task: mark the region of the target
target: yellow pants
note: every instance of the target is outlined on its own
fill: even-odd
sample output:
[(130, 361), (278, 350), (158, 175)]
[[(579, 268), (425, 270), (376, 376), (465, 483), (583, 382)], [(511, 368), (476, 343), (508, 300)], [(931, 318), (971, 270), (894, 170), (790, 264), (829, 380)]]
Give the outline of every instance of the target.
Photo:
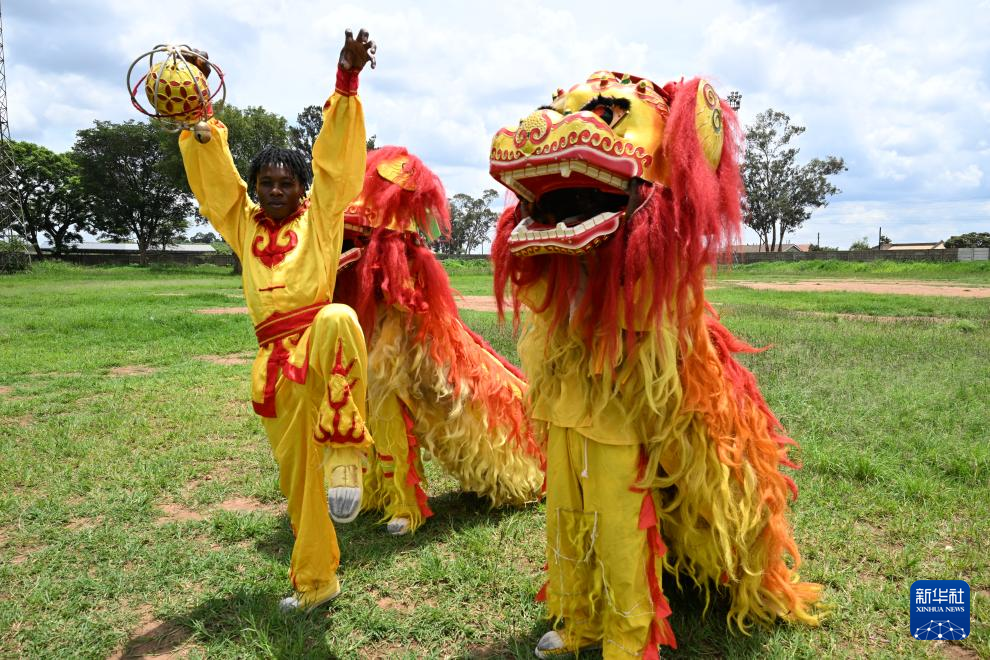
[(549, 615), (556, 621), (563, 619), (563, 629), (574, 644), (582, 646), (601, 644), (604, 658), (642, 657), (656, 612), (649, 585), (648, 566), (655, 571), (655, 579), (659, 580), (660, 560), (652, 558), (646, 531), (640, 525), (645, 497), (656, 498), (655, 494), (632, 489), (640, 468), (640, 449), (638, 445), (606, 445), (587, 438), (575, 430), (549, 425), (546, 493), (548, 578), (546, 598)]
[(276, 386), (277, 417), (262, 418), (280, 473), (280, 487), (288, 502), (288, 511), (295, 538), (290, 563), (290, 578), (296, 591), (303, 592), (319, 589), (332, 581), (339, 565), (340, 553), (334, 528), (328, 512), (323, 466), (326, 451), (339, 446), (355, 447), (366, 450), (371, 438), (348, 432), (346, 442), (341, 442), (333, 435), (335, 418), (349, 430), (354, 410), (359, 413), (362, 421), (366, 415), (366, 390), (367, 356), (364, 336), (354, 311), (345, 305), (330, 304), (318, 313), (310, 327), (309, 366), (305, 384), (299, 384), (279, 376)]

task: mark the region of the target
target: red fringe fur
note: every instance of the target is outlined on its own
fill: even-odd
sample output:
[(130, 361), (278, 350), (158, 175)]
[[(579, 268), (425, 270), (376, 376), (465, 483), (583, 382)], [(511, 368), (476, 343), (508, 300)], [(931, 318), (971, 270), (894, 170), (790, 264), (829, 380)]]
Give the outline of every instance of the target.
[(463, 383), (470, 383), (472, 397), (486, 409), (489, 426), (506, 425), (512, 429), (510, 436), (525, 453), (544, 459), (522, 407), (504, 382), (477, 358), (478, 346), (488, 352), (518, 376), (520, 372), (506, 362), (483, 340), (467, 329), (460, 319), (447, 273), (430, 249), (422, 244), (416, 234), (380, 229), (375, 230), (361, 259), (354, 267), (339, 274), (334, 296), (335, 300), (354, 307), (370, 344), (379, 305), (395, 306), (405, 310), (409, 332), (414, 333), (416, 341), (427, 345), (431, 359), (447, 368), (447, 380), (458, 394)]
[[(413, 230), (417, 228), (426, 234), (430, 234), (431, 214), (443, 235), (449, 235), (451, 230), (449, 213), (445, 190), (439, 178), (417, 157), (409, 153), (403, 146), (384, 146), (368, 153), (362, 196), (366, 208), (374, 209), (380, 222), (387, 224), (390, 219), (397, 218), (403, 223), (410, 222), (416, 226), (403, 226), (402, 229)], [(407, 161), (405, 171), (409, 177), (405, 183), (409, 190), (384, 179), (378, 172), (379, 164), (404, 157)]]

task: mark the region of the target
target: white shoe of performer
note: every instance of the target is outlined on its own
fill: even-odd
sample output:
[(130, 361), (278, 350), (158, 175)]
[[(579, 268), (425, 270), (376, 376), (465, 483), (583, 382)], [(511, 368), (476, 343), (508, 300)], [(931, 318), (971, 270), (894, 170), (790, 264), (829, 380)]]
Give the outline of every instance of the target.
[(410, 530), (410, 519), (403, 517), (397, 517), (389, 521), (387, 525), (387, 530), (389, 534), (399, 536), (407, 534)]

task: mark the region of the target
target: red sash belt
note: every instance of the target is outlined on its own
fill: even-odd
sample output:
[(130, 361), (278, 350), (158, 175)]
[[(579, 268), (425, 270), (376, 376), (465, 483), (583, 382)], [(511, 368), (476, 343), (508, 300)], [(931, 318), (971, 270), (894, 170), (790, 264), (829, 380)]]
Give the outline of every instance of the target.
[(255, 412), (263, 417), (276, 417), (275, 392), (277, 379), (280, 371), (290, 380), (301, 384), (305, 383), (309, 363), (308, 346), (306, 359), (301, 367), (297, 367), (288, 362), (289, 352), (284, 346), (281, 340), (301, 333), (309, 327), (320, 310), (330, 303), (322, 302), (287, 312), (275, 312), (255, 327), (256, 336), (260, 347), (271, 345), (272, 349), (266, 365), (266, 377), (263, 402), (252, 401)]

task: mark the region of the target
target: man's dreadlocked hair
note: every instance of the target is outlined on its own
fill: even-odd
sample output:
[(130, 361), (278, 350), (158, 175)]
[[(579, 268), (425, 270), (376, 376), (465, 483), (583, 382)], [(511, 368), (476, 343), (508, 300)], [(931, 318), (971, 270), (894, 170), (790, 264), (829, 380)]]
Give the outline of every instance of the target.
[(309, 188), (312, 177), (311, 167), (308, 159), (303, 153), (297, 150), (270, 146), (266, 146), (251, 159), (248, 178), (248, 190), (253, 198), (260, 169), (265, 166), (276, 166), (280, 165), (289, 167), (305, 189)]

